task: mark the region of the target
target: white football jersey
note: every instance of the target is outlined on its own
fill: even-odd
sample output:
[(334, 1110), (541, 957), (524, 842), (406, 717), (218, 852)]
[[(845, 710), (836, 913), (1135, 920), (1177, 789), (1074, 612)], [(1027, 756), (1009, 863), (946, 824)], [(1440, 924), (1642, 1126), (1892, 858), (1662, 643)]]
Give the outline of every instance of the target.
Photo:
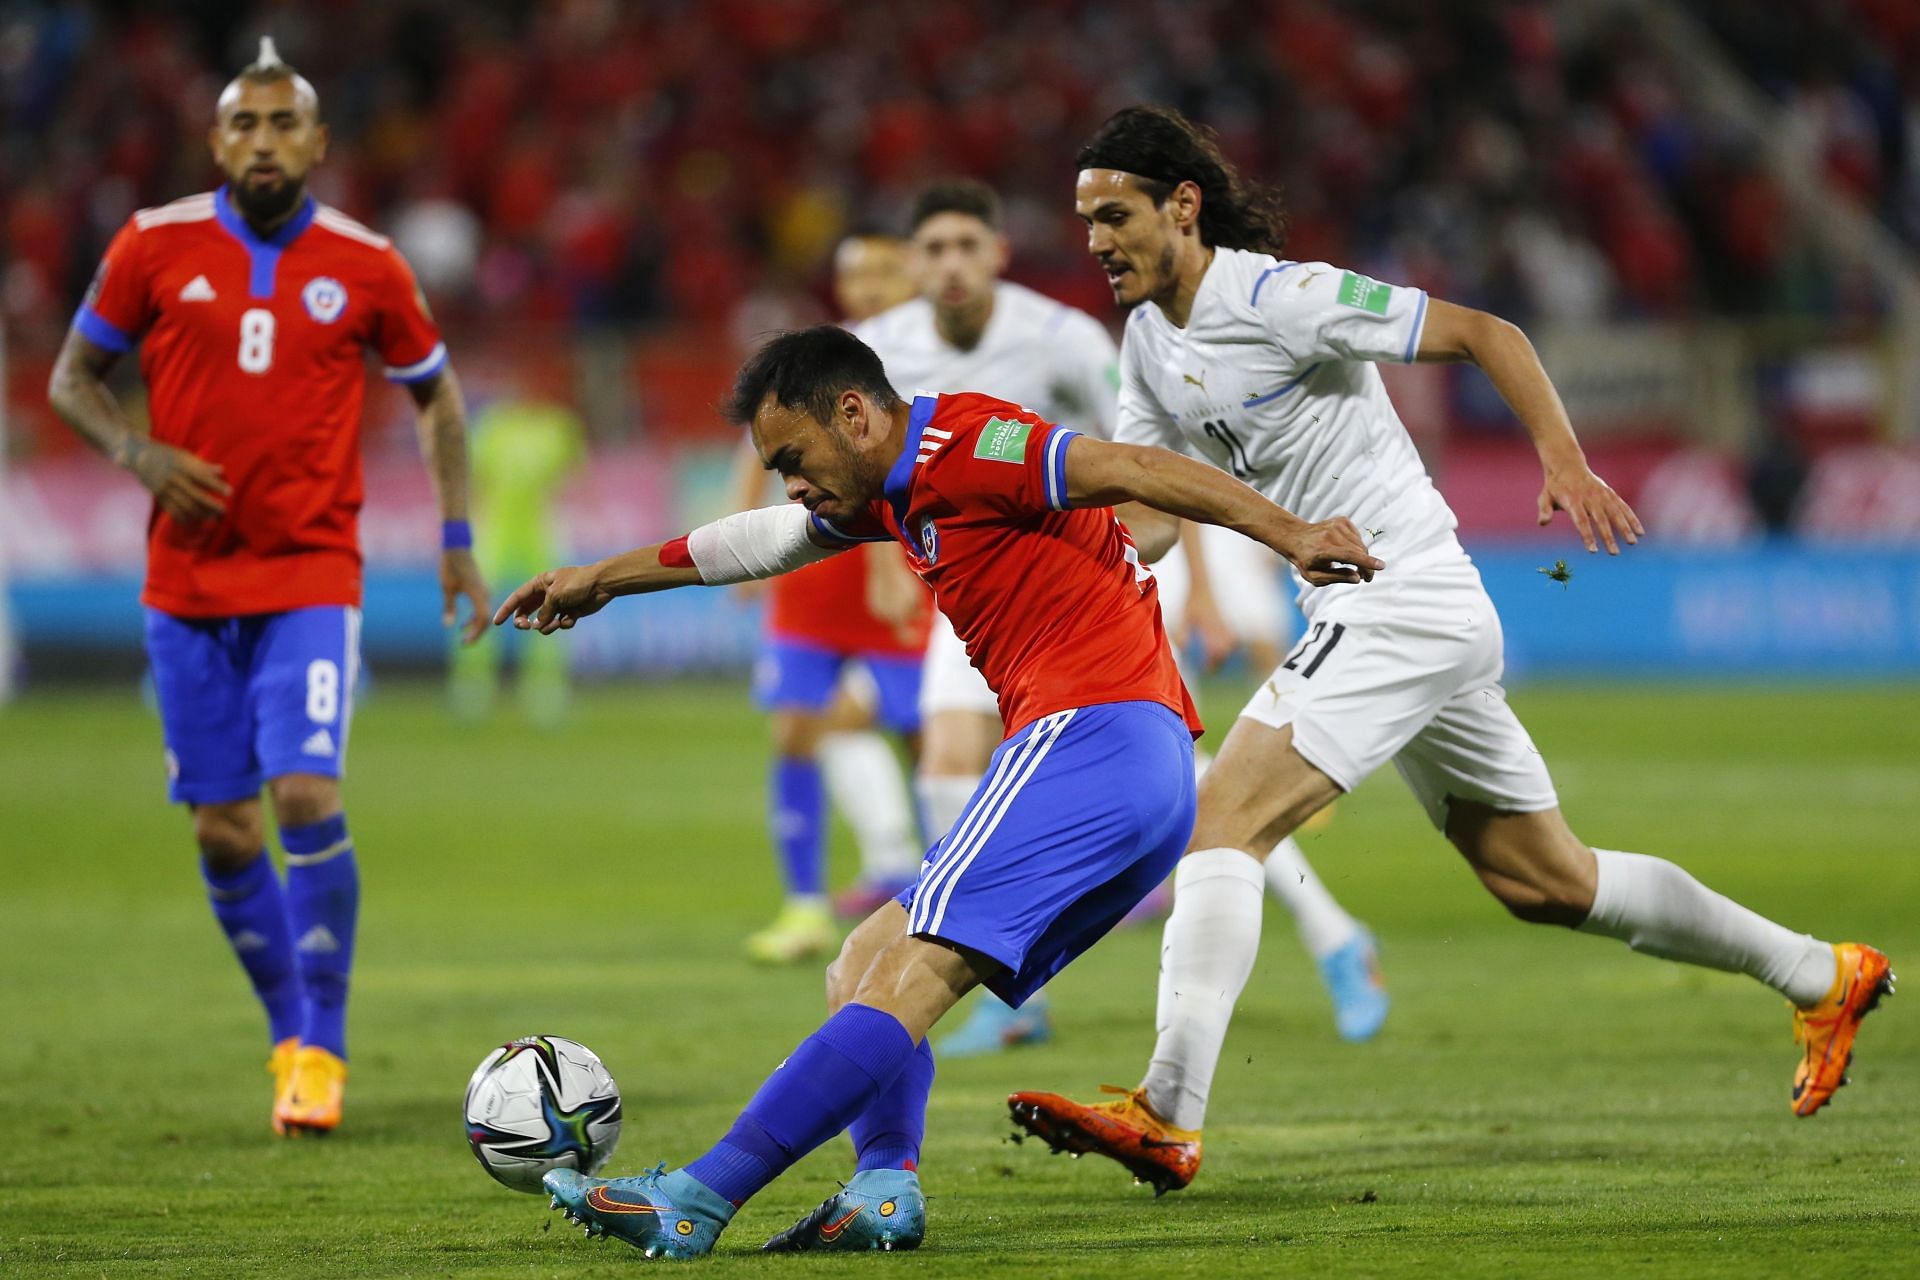
[(1387, 394), (1374, 362), (1413, 360), (1428, 306), (1423, 290), (1387, 285), (1321, 262), (1292, 262), (1245, 251), (1218, 249), (1200, 285), (1185, 329), (1176, 328), (1151, 301), (1135, 307), (1123, 335), (1117, 440), (1177, 449), (1213, 463), (1248, 482), (1275, 502), (1311, 522), (1347, 515), (1390, 569), (1396, 562), (1450, 539), (1457, 520), (1434, 486)]
[(916, 297), (855, 326), (852, 331), (880, 355), (891, 383), (905, 397), (921, 391), (936, 393), (977, 392), (1019, 404), (1047, 419), (1101, 438), (1112, 438), (1116, 418), (1118, 353), (1106, 327), (1089, 315), (1018, 284), (1003, 281), (996, 284), (993, 311), (979, 342), (970, 350), (957, 349), (938, 333), (931, 302)]

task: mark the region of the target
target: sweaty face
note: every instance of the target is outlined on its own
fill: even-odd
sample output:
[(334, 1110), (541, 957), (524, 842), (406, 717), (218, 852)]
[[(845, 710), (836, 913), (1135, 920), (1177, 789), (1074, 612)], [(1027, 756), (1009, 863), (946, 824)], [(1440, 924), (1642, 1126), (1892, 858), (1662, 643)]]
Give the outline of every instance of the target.
[(959, 212), (944, 212), (925, 219), (912, 234), (913, 273), (922, 295), (943, 311), (969, 310), (985, 303), (1006, 263), (1007, 248), (1001, 235), (977, 217)]
[(325, 155), (327, 128), (318, 122), (316, 104), (290, 79), (257, 84), (241, 79), (222, 97), (219, 119), (208, 134), (214, 159), (227, 176), (237, 205), (251, 221), (271, 223), (286, 215), (303, 198), (308, 171)]
[(878, 494), (879, 488), (853, 446), (836, 425), (820, 423), (803, 408), (777, 405), (769, 396), (754, 417), (751, 434), (765, 466), (782, 476), (787, 497), (834, 523), (853, 521)]
[(1088, 227), (1088, 250), (1106, 272), (1116, 303), (1129, 307), (1159, 294), (1172, 284), (1177, 233), (1171, 199), (1156, 205), (1132, 174), (1110, 169), (1089, 169), (1080, 172), (1076, 185), (1076, 212)]
[(916, 288), (908, 267), (906, 250), (899, 241), (883, 236), (858, 236), (843, 241), (834, 257), (834, 290), (837, 303), (847, 323), (859, 323), (914, 296)]

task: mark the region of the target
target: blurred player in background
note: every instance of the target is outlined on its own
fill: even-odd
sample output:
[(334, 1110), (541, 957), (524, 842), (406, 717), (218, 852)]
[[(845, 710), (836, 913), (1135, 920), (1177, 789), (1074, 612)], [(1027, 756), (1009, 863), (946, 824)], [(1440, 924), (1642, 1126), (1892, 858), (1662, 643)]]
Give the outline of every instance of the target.
[[(479, 518), (474, 550), (486, 580), (519, 580), (562, 557), (563, 534), (555, 507), (564, 486), (585, 460), (583, 424), (559, 397), (535, 394), (520, 376), (473, 419), (471, 452), (475, 515)], [(517, 645), (518, 695), (524, 714), (537, 725), (552, 726), (564, 715), (570, 693), (567, 645)], [(455, 712), (466, 719), (482, 719), (492, 707), (507, 636), (488, 633), (472, 644), (455, 646), (448, 689)]]
[(1713, 892), (1671, 861), (1587, 846), (1568, 828), (1543, 759), (1505, 700), (1500, 619), (1454, 532), (1456, 517), (1432, 483), (1373, 366), (1383, 361), (1469, 362), (1481, 368), (1532, 438), (1544, 472), (1538, 523), (1566, 510), (1589, 554), (1644, 533), (1636, 514), (1588, 467), (1559, 398), (1524, 333), (1498, 318), (1318, 262), (1281, 261), (1285, 210), (1277, 193), (1245, 184), (1210, 135), (1168, 108), (1133, 107), (1112, 116), (1079, 153), (1076, 205), (1118, 303), (1132, 308), (1124, 338), (1119, 439), (1192, 451), (1305, 517), (1350, 513), (1390, 568), (1367, 587), (1300, 585), (1309, 631), (1243, 710), (1200, 789), (1199, 812), (1163, 941), (1156, 1042), (1142, 1086), (1094, 1106), (1039, 1092), (1012, 1096), (1014, 1120), (1058, 1146), (1108, 1155), (1162, 1191), (1187, 1185), (1198, 1170), (1206, 1102), (1228, 1024), (1258, 952), (1263, 858), (1274, 842), (1389, 760), (1487, 889), (1517, 918), (1616, 938), (1647, 954), (1752, 976), (1789, 998), (1803, 1051), (1790, 1094), (1795, 1115), (1813, 1115), (1843, 1083), (1857, 1026), (1892, 984), (1886, 956), (1858, 943), (1829, 944), (1784, 928)]
[[(769, 787), (769, 831), (779, 859), (785, 898), (776, 920), (747, 939), (749, 957), (766, 964), (788, 964), (831, 952), (839, 943), (826, 894), (828, 799), (853, 829), (862, 864), (862, 879), (836, 906), (860, 919), (912, 881), (924, 847), (904, 774), (891, 746), (871, 725), (877, 721), (916, 749), (920, 723), (920, 666), (932, 604), (927, 591), (909, 575), (885, 573), (887, 548), (864, 547), (752, 588), (768, 600), (762, 646), (754, 671), (755, 698), (770, 717), (774, 750)], [(901, 302), (913, 293), (901, 241), (885, 234), (855, 234), (843, 239), (834, 256), (834, 292), (845, 322), (857, 323)], [(749, 439), (737, 452), (732, 509), (755, 509), (767, 501), (767, 475)], [(876, 615), (870, 596), (891, 591), (901, 598), (883, 605), (888, 618)]]
[[(894, 386), (940, 392), (980, 390), (1030, 407), (1047, 418), (1101, 438), (1111, 437), (1115, 421), (1117, 349), (1103, 324), (1084, 313), (1000, 277), (1011, 258), (996, 193), (974, 180), (931, 183), (918, 194), (910, 214), (909, 242), (920, 295), (855, 329), (880, 355)], [(1004, 731), (993, 693), (944, 617), (936, 613), (927, 652), (921, 702), (924, 727), (920, 768), (922, 804), (933, 839), (947, 832), (975, 789)], [(1275, 889), (1293, 912), (1324, 973), (1332, 972), (1337, 1021), (1363, 1039), (1379, 1028), (1386, 1002), (1376, 977), (1371, 937), (1338, 906), (1290, 844), (1276, 867)], [(940, 1045), (943, 1055), (962, 1056), (1045, 1039), (1051, 1034), (1044, 992), (1016, 1011), (984, 992), (969, 1019)], [(1169, 617), (1185, 611), (1190, 622), (1213, 613), (1213, 587), (1191, 529), (1182, 533), (1186, 572), (1179, 574), (1185, 599), (1167, 604)], [(893, 570), (905, 577), (904, 562), (895, 555)]]
[[(452, 625), (459, 597), (470, 601), (469, 639), (484, 626), (489, 602), (469, 546), (464, 411), (446, 351), (407, 265), (385, 239), (307, 194), (306, 177), (327, 151), (316, 91), (263, 41), (259, 58), (221, 93), (208, 141), (227, 182), (216, 190), (136, 213), (115, 237), (56, 362), (48, 397), (79, 434), (130, 472), (153, 494), (145, 588), (146, 644), (162, 717), (172, 801), (189, 804), (212, 909), (268, 1012), (276, 1133), (329, 1131), (339, 1124), (347, 1069), (344, 1020), (358, 909), (358, 873), (339, 793), (358, 662), (360, 434), (365, 352), (371, 349), (412, 396), (444, 523), (440, 571), (445, 623)], [(150, 393), (151, 437), (133, 431), (103, 379), (136, 344)], [(285, 890), (264, 847), (261, 784), (267, 784), (287, 861)]]

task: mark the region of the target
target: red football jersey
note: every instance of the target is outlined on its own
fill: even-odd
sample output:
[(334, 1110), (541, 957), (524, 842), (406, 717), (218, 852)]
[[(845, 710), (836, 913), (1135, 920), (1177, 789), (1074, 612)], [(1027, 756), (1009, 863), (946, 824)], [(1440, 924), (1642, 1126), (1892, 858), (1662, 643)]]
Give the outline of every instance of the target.
[(140, 343), (153, 437), (220, 465), (233, 491), (223, 518), (197, 523), (179, 523), (155, 506), (150, 520), (145, 605), (190, 618), (273, 612), (314, 605), (360, 603), (362, 573), (356, 521), (362, 498), (360, 427), (366, 347), (378, 353), (391, 380), (412, 381), (437, 376), (447, 355), (408, 267), (387, 239), (309, 196), (304, 207), (270, 238), (258, 238), (231, 206), (223, 188), (136, 213), (114, 238), (74, 326), (104, 349), (123, 352)]
[(876, 523), (907, 548), (910, 564), (930, 587), (987, 682), (996, 692), (1008, 736), (1041, 716), (1069, 708), (1126, 701), (1155, 701), (1181, 715), (1197, 738), (1203, 728), (1179, 673), (1160, 616), (1156, 580), (1109, 508), (1068, 508), (1064, 460), (1076, 432), (1049, 423), (1016, 405), (974, 393), (915, 398), (904, 449), (861, 527), (842, 531), (816, 515), (814, 524), (827, 535), (850, 541), (876, 539)]
[(925, 652), (932, 608), (931, 597), (904, 632), (874, 615), (867, 602), (867, 555), (897, 555), (891, 548), (862, 547), (770, 580), (767, 629), (774, 636), (810, 644), (838, 653), (916, 655)]

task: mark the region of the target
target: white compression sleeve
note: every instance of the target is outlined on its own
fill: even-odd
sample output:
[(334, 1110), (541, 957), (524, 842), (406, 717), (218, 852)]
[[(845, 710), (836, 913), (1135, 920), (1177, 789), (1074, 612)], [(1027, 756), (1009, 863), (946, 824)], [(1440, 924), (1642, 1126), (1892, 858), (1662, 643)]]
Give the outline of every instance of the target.
[(699, 527), (687, 535), (687, 549), (705, 585), (720, 585), (776, 576), (836, 554), (834, 550), (816, 545), (807, 535), (810, 514), (800, 505), (788, 505), (743, 511)]

